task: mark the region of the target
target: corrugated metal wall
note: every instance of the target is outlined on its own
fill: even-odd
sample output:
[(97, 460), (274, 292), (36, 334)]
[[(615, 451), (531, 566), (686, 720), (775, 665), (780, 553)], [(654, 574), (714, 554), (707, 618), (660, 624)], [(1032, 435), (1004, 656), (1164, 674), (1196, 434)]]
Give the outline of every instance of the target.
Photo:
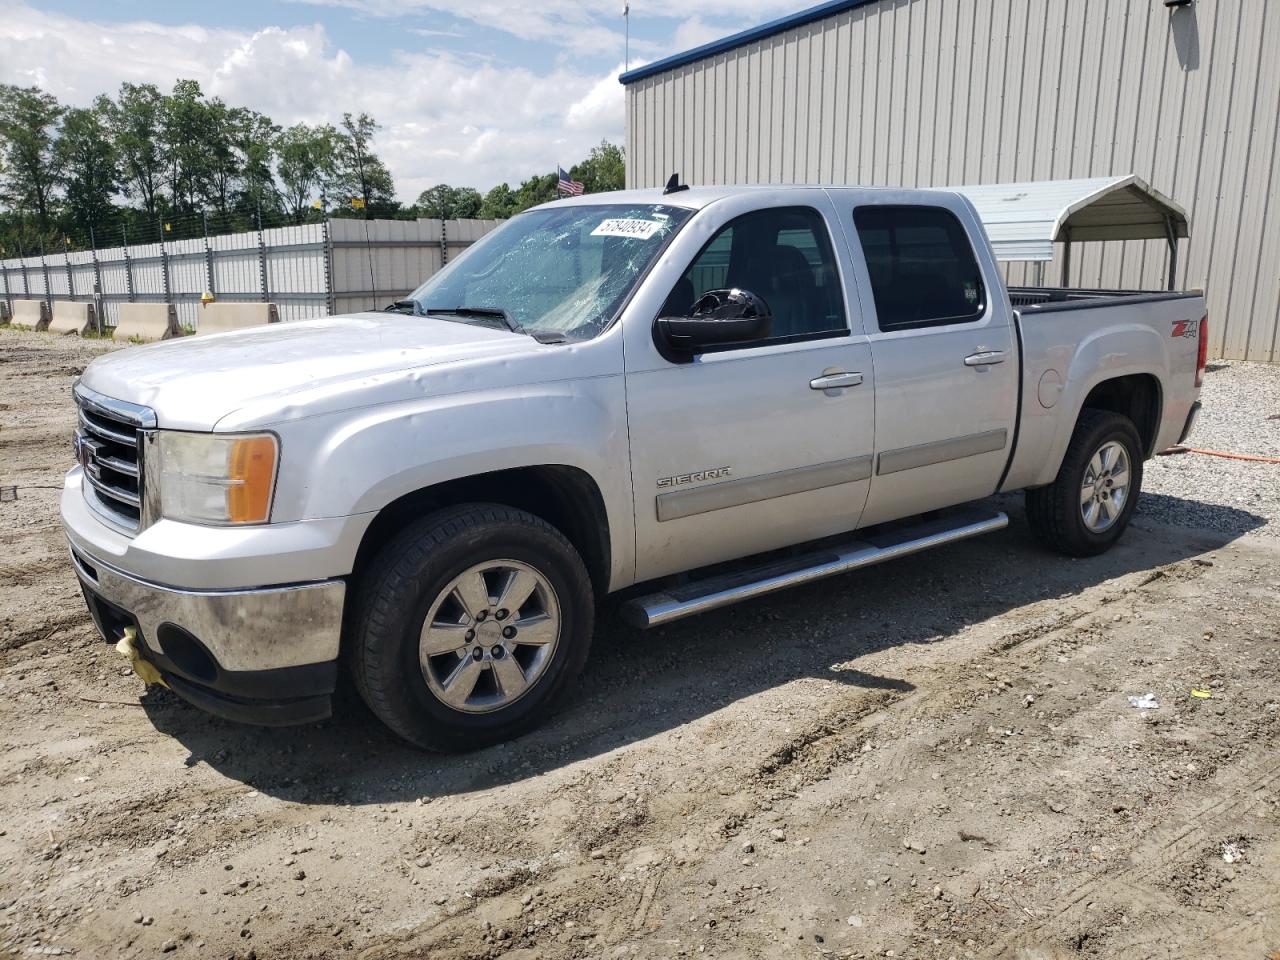
[(444, 265), (446, 252), (449, 259), (459, 256), (470, 244), (501, 224), (496, 220), (442, 220), (420, 219), (415, 221), (361, 220), (330, 220), (335, 314), (382, 308), (387, 304), (410, 293)]
[(428, 220), (404, 221), (337, 219), (324, 224), (309, 224), (210, 237), (185, 240), (0, 261), (0, 300), (35, 299), (97, 301), (106, 326), (115, 326), (120, 302), (174, 302), (180, 325), (198, 327), (200, 295), (209, 287), (221, 301), (259, 301), (265, 298), (275, 303), (281, 321), (377, 309), (406, 295), (439, 270), (447, 257), (451, 260), (502, 222), (494, 220)]
[[(1192, 240), (1183, 243), (1176, 284), (1208, 289), (1212, 352), (1219, 357), (1280, 361), (1280, 5), (1262, 0), (1200, 0), (1172, 11), (1156, 0), (881, 0), (628, 85), (627, 104), (628, 184), (655, 187), (677, 170), (689, 184), (792, 182), (930, 186), (1135, 173), (1188, 209)], [(1162, 240), (1073, 246), (1071, 283), (1078, 286), (1162, 288), (1166, 283), (1167, 250)], [(1013, 264), (1012, 282), (1038, 282), (1037, 266)], [(1043, 271), (1044, 283), (1059, 283), (1060, 253)]]

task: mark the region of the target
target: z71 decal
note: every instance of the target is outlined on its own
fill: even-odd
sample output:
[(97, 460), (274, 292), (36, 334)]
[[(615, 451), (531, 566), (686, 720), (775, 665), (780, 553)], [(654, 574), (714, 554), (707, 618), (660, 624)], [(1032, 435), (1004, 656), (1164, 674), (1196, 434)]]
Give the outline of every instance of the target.
[(1177, 320), (1173, 322), (1171, 337), (1178, 338), (1178, 337), (1193, 338), (1197, 336), (1199, 328), (1199, 321), (1189, 320)]

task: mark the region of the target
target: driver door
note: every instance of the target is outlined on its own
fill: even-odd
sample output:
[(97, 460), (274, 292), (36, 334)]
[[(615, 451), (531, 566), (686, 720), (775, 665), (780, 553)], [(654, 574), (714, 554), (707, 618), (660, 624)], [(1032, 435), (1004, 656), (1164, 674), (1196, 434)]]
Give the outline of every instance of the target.
[[(874, 383), (869, 346), (846, 290), (842, 264), (848, 263), (842, 232), (832, 230), (834, 212), (824, 192), (787, 190), (772, 207), (767, 192), (726, 199), (699, 213), (679, 236), (650, 280), (647, 314), (629, 313), (626, 338), (626, 381), (637, 539), (638, 581), (854, 529), (865, 505), (872, 468)], [(658, 315), (681, 315), (706, 291), (734, 287), (749, 290), (765, 301), (773, 316), (772, 333), (763, 340), (718, 346), (685, 362), (665, 359), (654, 344), (653, 321)]]

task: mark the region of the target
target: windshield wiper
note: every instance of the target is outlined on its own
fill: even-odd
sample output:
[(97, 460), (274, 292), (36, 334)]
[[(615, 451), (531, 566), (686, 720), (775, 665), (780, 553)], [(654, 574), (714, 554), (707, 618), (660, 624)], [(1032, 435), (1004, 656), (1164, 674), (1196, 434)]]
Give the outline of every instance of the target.
[(459, 306), (451, 308), (427, 308), (426, 313), (430, 314), (435, 313), (453, 314), (460, 316), (489, 317), (500, 319), (511, 332), (520, 333), (526, 332), (522, 325), (511, 316), (505, 309), (492, 307), (466, 306)]
[(394, 302), (384, 308), (384, 312), (395, 312), (417, 316), (421, 315), (421, 308), (418, 302), (412, 299), (402, 299)]
[(496, 307), (471, 306), (465, 305), (451, 308), (425, 308), (425, 314), (450, 314), (465, 317), (492, 318), (501, 320), (510, 332), (527, 335), (541, 343), (558, 343), (565, 342), (563, 337), (558, 334), (550, 334), (530, 330), (522, 325), (505, 309)]

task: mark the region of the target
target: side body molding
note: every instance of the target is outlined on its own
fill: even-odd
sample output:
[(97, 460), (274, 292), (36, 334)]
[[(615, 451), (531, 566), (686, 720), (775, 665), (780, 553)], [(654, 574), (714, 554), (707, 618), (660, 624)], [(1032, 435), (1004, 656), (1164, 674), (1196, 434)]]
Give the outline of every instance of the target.
[(700, 487), (661, 494), (656, 497), (657, 520), (662, 522), (775, 498), (868, 479), (871, 475), (872, 458), (868, 455), (811, 466), (795, 468), (759, 476), (734, 479)]
[(926, 443), (882, 452), (877, 456), (876, 475), (885, 475), (912, 469), (951, 461), (1004, 449), (1007, 439), (1007, 430), (1002, 428), (971, 435)]

